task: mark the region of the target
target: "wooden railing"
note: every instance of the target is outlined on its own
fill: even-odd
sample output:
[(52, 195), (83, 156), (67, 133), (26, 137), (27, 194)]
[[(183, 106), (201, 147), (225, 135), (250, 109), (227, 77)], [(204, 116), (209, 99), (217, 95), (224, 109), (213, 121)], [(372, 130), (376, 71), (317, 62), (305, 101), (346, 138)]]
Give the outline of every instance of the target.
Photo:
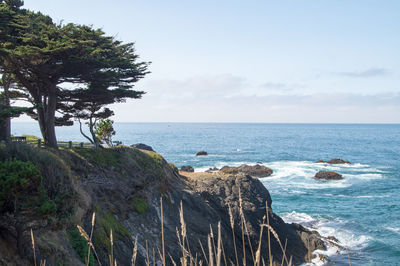
[[(95, 146), (94, 144), (85, 142), (62, 141), (60, 141), (58, 142), (57, 143), (58, 147), (69, 148), (79, 147), (82, 148), (94, 148)], [(12, 140), (12, 142), (20, 142), (35, 146), (40, 148), (44, 147), (44, 142), (40, 139), (28, 140), (24, 137), (14, 137), (10, 140)]]

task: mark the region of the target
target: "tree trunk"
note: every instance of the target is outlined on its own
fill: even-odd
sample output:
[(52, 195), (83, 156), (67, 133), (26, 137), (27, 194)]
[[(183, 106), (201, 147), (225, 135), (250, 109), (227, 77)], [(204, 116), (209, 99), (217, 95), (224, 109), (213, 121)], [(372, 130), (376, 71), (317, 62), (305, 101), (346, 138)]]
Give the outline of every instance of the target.
[(55, 124), (56, 98), (56, 93), (55, 86), (51, 87), (53, 88), (49, 88), (49, 96), (45, 96), (39, 97), (41, 96), (34, 97), (35, 103), (40, 105), (37, 108), (37, 118), (44, 141), (45, 146), (53, 148), (58, 149), (57, 141), (56, 137), (55, 128)]
[(101, 146), (97, 138), (95, 133), (94, 132), (94, 127), (96, 123), (95, 121), (94, 124), (92, 118), (90, 118), (89, 121), (89, 130), (91, 134), (96, 148), (100, 148)]
[(82, 127), (82, 123), (80, 119), (78, 117), (78, 121), (80, 126), (80, 130), (81, 134), (93, 144), (94, 144), (94, 141), (88, 136), (84, 133)]
[[(11, 118), (7, 117), (1, 122), (0, 123), (0, 141), (4, 141), (9, 142), (11, 139)], [(2, 104), (7, 107), (10, 107), (9, 90), (10, 84), (10, 80), (8, 79), (8, 75), (5, 73), (3, 73), (2, 80), (2, 86), (4, 90), (4, 97), (3, 102)]]
[(0, 122), (0, 141), (4, 141), (9, 142), (11, 139), (11, 119), (9, 118), (7, 118)]
[(57, 99), (56, 95), (56, 91), (55, 84), (51, 89), (50, 87), (50, 92), (48, 98), (47, 107), (44, 114), (45, 122), (45, 135), (43, 136), (45, 141), (45, 146), (53, 148), (58, 149), (57, 140), (55, 130), (55, 116)]

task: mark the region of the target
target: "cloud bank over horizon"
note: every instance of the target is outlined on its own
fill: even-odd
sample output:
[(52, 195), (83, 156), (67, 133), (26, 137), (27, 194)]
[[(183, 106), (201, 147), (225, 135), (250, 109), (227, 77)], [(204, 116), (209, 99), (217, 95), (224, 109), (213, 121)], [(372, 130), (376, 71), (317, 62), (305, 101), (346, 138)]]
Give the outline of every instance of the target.
[(261, 84), (253, 84), (243, 78), (225, 74), (224, 75), (195, 77), (180, 81), (167, 79), (151, 80), (143, 86), (147, 92), (141, 100), (136, 100), (120, 107), (119, 121), (130, 122), (128, 121), (145, 122), (151, 121), (160, 122), (261, 122), (284, 123), (398, 123), (400, 111), (400, 92), (390, 91), (379, 93), (366, 93), (362, 94), (349, 92), (344, 90), (334, 92), (314, 90), (304, 91), (305, 85), (268, 82)]

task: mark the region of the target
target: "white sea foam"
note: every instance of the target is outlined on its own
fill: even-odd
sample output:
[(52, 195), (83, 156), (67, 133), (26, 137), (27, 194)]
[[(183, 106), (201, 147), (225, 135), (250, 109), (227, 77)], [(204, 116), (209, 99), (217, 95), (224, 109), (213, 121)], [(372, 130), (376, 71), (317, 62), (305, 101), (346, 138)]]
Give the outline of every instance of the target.
[[(334, 165), (322, 163), (318, 163), (309, 161), (276, 161), (263, 164), (273, 169), (274, 173), (269, 177), (261, 180), (267, 185), (275, 187), (286, 186), (292, 189), (292, 191), (298, 191), (302, 189), (308, 190), (311, 189), (315, 190), (333, 188), (344, 188), (352, 186), (356, 182), (374, 180), (384, 178), (385, 172), (379, 169), (368, 166), (370, 165), (357, 163), (355, 164), (338, 164)], [(321, 170), (335, 171), (343, 175), (344, 179), (342, 180), (328, 181), (315, 180), (314, 177), (316, 173)]]
[(346, 178), (356, 178), (366, 180), (380, 179), (383, 178), (383, 175), (378, 173), (370, 173), (366, 174), (343, 174), (343, 177)]
[(400, 235), (400, 228), (398, 227), (393, 227), (385, 226), (384, 228), (395, 233)]
[[(285, 222), (290, 223), (297, 223), (301, 224), (307, 228), (311, 230), (317, 230), (323, 237), (334, 236), (340, 241), (340, 245), (344, 247), (349, 249), (358, 250), (364, 248), (368, 243), (371, 237), (364, 235), (356, 235), (352, 232), (345, 228), (346, 221), (342, 220), (338, 218), (330, 219), (326, 219), (318, 217), (316, 218), (310, 215), (305, 213), (297, 212), (293, 211), (293, 212), (283, 214), (282, 217)], [(337, 247), (326, 242), (327, 246), (327, 251), (320, 250), (316, 250), (313, 254), (321, 254), (325, 256), (331, 256), (335, 254), (345, 252)], [(304, 264), (307, 265), (324, 265), (325, 262), (320, 259), (318, 255), (312, 260), (312, 264)], [(398, 229), (397, 233), (400, 233), (400, 228), (390, 228), (395, 230)]]

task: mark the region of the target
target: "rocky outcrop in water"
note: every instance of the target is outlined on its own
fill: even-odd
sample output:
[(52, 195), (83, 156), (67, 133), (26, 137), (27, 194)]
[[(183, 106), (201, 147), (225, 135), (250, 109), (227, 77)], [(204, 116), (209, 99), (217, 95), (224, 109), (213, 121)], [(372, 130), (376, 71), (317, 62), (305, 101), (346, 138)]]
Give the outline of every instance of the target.
[(194, 172), (194, 168), (191, 166), (182, 166), (180, 170), (180, 171), (189, 172)]
[(350, 164), (350, 162), (339, 158), (336, 158), (332, 159), (328, 161), (318, 160), (317, 163), (321, 163), (336, 164)]
[(314, 178), (320, 180), (339, 180), (343, 179), (342, 175), (339, 174), (335, 172), (331, 171), (320, 171), (315, 174)]
[(225, 166), (220, 169), (220, 172), (222, 172), (226, 174), (246, 174), (255, 177), (266, 177), (272, 175), (273, 171), (269, 168), (265, 166), (257, 164), (255, 165), (249, 165), (243, 164), (243, 165), (236, 167)]
[(213, 168), (210, 168), (204, 172), (213, 173), (219, 171), (219, 168), (215, 167), (211, 167)]

